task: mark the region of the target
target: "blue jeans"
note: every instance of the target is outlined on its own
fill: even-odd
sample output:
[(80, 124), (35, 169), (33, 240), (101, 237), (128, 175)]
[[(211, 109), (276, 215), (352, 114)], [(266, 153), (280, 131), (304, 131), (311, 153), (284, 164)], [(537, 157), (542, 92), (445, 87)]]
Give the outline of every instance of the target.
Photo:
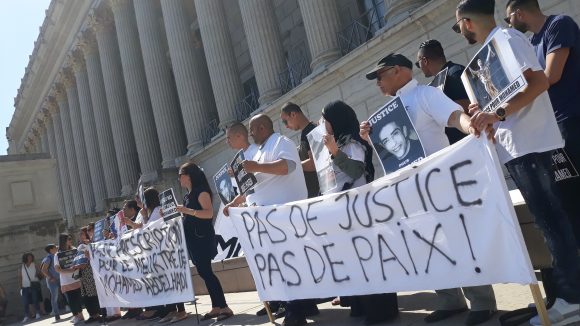
[(40, 313), (40, 310), (38, 294), (36, 290), (35, 290), (31, 287), (23, 287), (22, 290), (22, 303), (24, 307), (24, 313), (25, 317), (29, 317), (30, 316), (29, 305), (32, 304), (34, 305), (36, 312), (36, 313)]
[(48, 288), (50, 292), (50, 296), (52, 308), (52, 311), (55, 317), (60, 315), (59, 311), (58, 300), (60, 288), (60, 285), (58, 281), (54, 282), (50, 282), (47, 278), (46, 283)]
[(580, 303), (580, 287), (578, 283), (577, 276), (579, 269), (577, 257), (576, 243), (570, 222), (561, 202), (561, 196), (554, 180), (554, 173), (551, 167), (551, 159), (552, 151), (538, 153), (533, 153), (511, 160), (505, 164), (508, 170), (526, 202), (530, 211), (534, 217), (536, 225), (543, 231), (547, 246), (553, 258), (554, 278), (556, 296), (562, 298), (571, 303)]

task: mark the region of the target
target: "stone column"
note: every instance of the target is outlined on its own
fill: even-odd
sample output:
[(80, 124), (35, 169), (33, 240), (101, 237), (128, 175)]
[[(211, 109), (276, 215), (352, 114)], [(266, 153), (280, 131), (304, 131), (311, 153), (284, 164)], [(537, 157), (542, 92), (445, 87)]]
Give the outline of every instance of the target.
[(411, 12), (412, 12), (429, 1), (427, 0), (385, 0), (385, 27), (389, 28), (409, 17)]
[(299, 4), (305, 28), (312, 59), (311, 68), (314, 74), (319, 72), (324, 69), (327, 65), (339, 58), (341, 54), (337, 36), (340, 29), (339, 17), (336, 0), (299, 0)]
[(58, 163), (56, 144), (54, 131), (54, 127), (50, 113), (47, 108), (46, 101), (43, 108), (40, 114), (40, 119), (42, 119), (45, 128), (46, 142), (48, 147), (47, 152), (56, 162), (57, 186), (57, 197), (59, 205), (58, 204), (58, 209), (65, 221), (67, 220), (67, 211), (66, 206), (63, 195), (64, 192), (60, 176), (59, 161)]
[(158, 136), (161, 146), (162, 168), (175, 168), (176, 158), (185, 155), (187, 146), (184, 125), (181, 115), (174, 81), (171, 75), (171, 68), (167, 58), (164, 46), (164, 37), (159, 15), (161, 11), (158, 2), (154, 0), (140, 0), (134, 2), (135, 13), (143, 57), (144, 66), (151, 99), (151, 103)]
[(91, 159), (88, 159), (88, 167), (90, 172), (92, 183), (92, 188), (94, 196), (94, 208), (95, 212), (102, 212), (104, 209), (104, 201), (107, 197), (106, 189), (101, 157), (100, 153), (93, 109), (90, 92), (87, 72), (82, 52), (78, 50), (73, 53), (74, 59), (73, 68), (78, 92), (78, 96), (80, 111), (81, 125), (84, 138), (80, 143), (84, 143), (87, 156)]
[[(60, 111), (60, 117), (64, 144), (66, 149), (67, 161), (67, 170), (69, 177), (72, 193), (68, 194), (73, 197), (73, 201), (75, 210), (75, 215), (79, 215), (87, 212), (84, 201), (78, 165), (77, 154), (75, 150), (74, 139), (70, 115), (69, 99), (67, 97), (65, 86), (67, 89), (72, 82), (69, 76), (61, 74), (58, 84), (56, 86), (56, 98)], [(67, 87), (60, 83), (67, 83)]]
[[(76, 155), (80, 185), (82, 191), (84, 206), (84, 213), (94, 212), (95, 205), (95, 201), (92, 183), (93, 183), (89, 167), (88, 157), (85, 144), (83, 126), (77, 88), (75, 78), (71, 69), (73, 58), (69, 56), (67, 64), (68, 67), (64, 69), (64, 77), (63, 81), (67, 96), (69, 109), (68, 114), (70, 121), (71, 140), (74, 147), (73, 149)], [(65, 125), (65, 135), (68, 134), (68, 127)], [(67, 112), (63, 112), (60, 117), (67, 116)]]
[[(240, 102), (244, 95), (242, 84), (240, 80), (236, 59), (226, 18), (223, 0), (195, 0), (195, 7), (208, 69), (221, 127), (225, 126), (236, 120), (235, 106)], [(167, 27), (168, 37), (172, 59), (178, 56), (188, 58), (190, 49), (185, 49), (179, 53), (174, 54), (179, 48), (191, 43), (193, 48), (193, 41), (189, 29), (185, 30), (186, 17), (180, 1), (162, 0), (164, 15), (167, 15), (166, 26), (170, 24), (178, 24), (180, 39), (174, 40), (172, 34), (177, 34), (173, 28)], [(181, 79), (189, 79), (191, 75), (199, 75), (192, 68), (191, 72), (183, 71)], [(181, 47), (176, 43), (182, 43)], [(175, 61), (174, 65), (179, 64)], [(199, 66), (195, 64), (194, 68)], [(196, 88), (196, 85), (190, 86)]]
[(134, 10), (130, 0), (111, 0), (117, 35), (124, 77), (132, 124), (134, 132), (143, 181), (153, 181), (157, 179), (157, 172), (161, 165), (161, 158), (160, 147), (150, 100), (145, 71)]
[(241, 12), (243, 24), (249, 48), (252, 63), (258, 88), (260, 93), (259, 102), (262, 105), (269, 103), (278, 98), (281, 93), (279, 81), (279, 74), (285, 69), (285, 60), (278, 26), (273, 8), (273, 2), (270, 0), (238, 0)]
[(106, 189), (106, 198), (118, 197), (121, 193), (121, 180), (113, 136), (107, 103), (105, 88), (97, 44), (95, 36), (92, 30), (88, 30), (83, 33), (81, 45), (85, 60), (92, 108), (92, 113), (94, 116), (94, 123), (98, 140), (98, 149), (102, 167)]
[[(220, 101), (229, 96), (227, 90), (214, 100), (214, 95), (206, 61), (204, 51), (200, 46), (196, 48), (192, 34), (189, 27), (190, 23), (185, 10), (183, 0), (161, 0), (162, 9), (169, 50), (177, 88), (188, 144), (188, 154), (192, 154), (201, 148), (203, 130), (216, 108), (216, 102)], [(223, 114), (218, 110), (220, 121), (231, 121), (232, 114)], [(235, 99), (224, 109), (233, 110), (235, 103)], [(229, 78), (223, 78), (219, 80), (226, 80)], [(219, 16), (214, 18), (219, 21)], [(237, 70), (234, 60), (234, 68)], [(214, 2), (222, 2), (214, 0)]]
[(65, 205), (67, 224), (69, 228), (75, 225), (74, 220), (75, 211), (73, 191), (71, 186), (70, 179), (68, 172), (68, 161), (64, 137), (63, 133), (59, 107), (54, 98), (50, 97), (47, 103), (54, 129), (55, 147), (56, 153), (62, 190), (63, 201)]
[(39, 117), (37, 121), (39, 128), (39, 136), (41, 144), (41, 153), (50, 153), (49, 150), (48, 137), (46, 128), (46, 124), (44, 122), (43, 117)]
[[(118, 164), (122, 195), (129, 195), (134, 194), (139, 176), (139, 164), (126, 94), (116, 34), (111, 12), (107, 8), (103, 8), (97, 12), (93, 12), (89, 17), (92, 25), (95, 29), (106, 97), (106, 103), (101, 103), (95, 111), (96, 112), (104, 106), (108, 109), (109, 119), (112, 131), (114, 147)], [(96, 68), (96, 63), (92, 60), (87, 60), (87, 68), (89, 72), (89, 78), (98, 79), (98, 75), (93, 75), (89, 68)], [(103, 122), (104, 117), (99, 114), (97, 121)], [(99, 86), (98, 81), (92, 84), (96, 90)], [(97, 94), (93, 99), (100, 99)]]

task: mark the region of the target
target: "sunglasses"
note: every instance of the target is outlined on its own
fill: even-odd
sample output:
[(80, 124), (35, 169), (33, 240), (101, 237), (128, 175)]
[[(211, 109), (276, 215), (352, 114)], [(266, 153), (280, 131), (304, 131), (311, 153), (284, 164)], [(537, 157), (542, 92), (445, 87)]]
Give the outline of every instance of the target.
[(462, 20), (469, 20), (469, 18), (463, 17), (462, 17), (453, 25), (451, 29), (456, 33), (461, 33), (461, 30), (459, 24)]
[(417, 61), (415, 62), (415, 66), (420, 69), (421, 68), (420, 66), (420, 62), (424, 59), (426, 59), (426, 57), (424, 56), (422, 57)]
[(512, 16), (517, 12), (515, 11), (511, 13), (506, 17), (505, 16), (504, 21), (507, 23), (505, 24), (511, 25), (511, 16)]

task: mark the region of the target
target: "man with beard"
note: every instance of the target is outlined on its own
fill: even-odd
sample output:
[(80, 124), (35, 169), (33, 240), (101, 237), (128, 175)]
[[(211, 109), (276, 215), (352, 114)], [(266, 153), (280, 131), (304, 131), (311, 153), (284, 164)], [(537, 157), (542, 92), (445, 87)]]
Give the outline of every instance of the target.
[[(550, 84), (548, 91), (561, 134), (565, 141), (565, 151), (576, 168), (580, 167), (580, 107), (576, 98), (577, 94), (573, 90), (580, 90), (580, 29), (576, 23), (571, 17), (564, 15), (544, 15), (540, 8), (537, 0), (508, 0), (506, 8), (507, 15), (505, 21), (513, 27), (523, 33), (530, 31), (534, 34), (529, 38), (536, 51), (536, 55)], [(559, 181), (558, 185), (561, 191), (562, 201), (571, 219), (578, 247), (580, 248), (580, 220), (571, 217), (580, 216), (580, 206), (576, 202), (576, 197), (580, 190), (580, 178), (577, 177)]]
[[(553, 258), (555, 290), (557, 298), (554, 304), (548, 311), (549, 319), (559, 325), (565, 325), (569, 322), (580, 320), (580, 286), (577, 279), (578, 269), (576, 245), (570, 222), (561, 204), (559, 192), (556, 186), (551, 165), (552, 150), (563, 147), (563, 142), (556, 121), (547, 91), (549, 85), (548, 80), (538, 61), (533, 47), (522, 33), (513, 29), (501, 29), (497, 27), (494, 18), (495, 0), (462, 0), (458, 5), (456, 11), (457, 22), (452, 29), (463, 35), (469, 43), (486, 45), (495, 33), (502, 33), (506, 36), (528, 86), (493, 112), (481, 112), (478, 103), (470, 103), (471, 126), (479, 130), (490, 123), (496, 126), (496, 147), (500, 161), (506, 166), (535, 218), (535, 222), (544, 233), (545, 239)], [(540, 319), (536, 316), (529, 321), (533, 325), (541, 325)]]
[[(417, 60), (415, 64), (423, 73), (425, 77), (429, 78), (435, 76), (447, 68), (444, 85), (441, 88), (445, 95), (460, 105), (467, 114), (469, 102), (468, 96), (461, 80), (461, 75), (466, 67), (459, 64), (447, 60), (440, 42), (436, 40), (432, 39), (423, 42), (419, 47), (417, 55)], [(463, 138), (466, 135), (454, 128), (445, 127), (445, 132), (451, 145)]]

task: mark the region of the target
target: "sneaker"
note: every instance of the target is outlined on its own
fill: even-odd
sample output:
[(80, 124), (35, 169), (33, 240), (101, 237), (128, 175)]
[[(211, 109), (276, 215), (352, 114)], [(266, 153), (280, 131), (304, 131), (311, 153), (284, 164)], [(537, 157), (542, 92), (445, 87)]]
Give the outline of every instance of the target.
[[(551, 322), (553, 326), (562, 326), (572, 324), (570, 323), (580, 322), (580, 304), (573, 304), (569, 303), (563, 299), (557, 298), (554, 304), (548, 311), (548, 317)], [(538, 315), (530, 319), (530, 324), (536, 326), (542, 325), (542, 324)]]
[(35, 319), (37, 319), (37, 320), (41, 318), (41, 315), (38, 313), (36, 313)]
[(27, 316), (23, 318), (25, 319), (22, 320), (22, 323), (25, 323), (29, 321), (31, 319)]

